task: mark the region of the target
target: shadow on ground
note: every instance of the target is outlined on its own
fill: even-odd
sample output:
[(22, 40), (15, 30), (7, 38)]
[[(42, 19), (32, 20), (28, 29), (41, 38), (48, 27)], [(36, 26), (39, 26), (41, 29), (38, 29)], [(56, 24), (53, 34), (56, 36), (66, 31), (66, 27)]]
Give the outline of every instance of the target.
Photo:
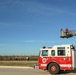
[(66, 74), (72, 73), (76, 73), (76, 70), (71, 70), (73, 71), (62, 71), (58, 74), (53, 74), (55, 75)]
[(73, 71), (60, 71), (60, 73), (58, 74), (51, 74), (54, 75), (66, 75), (72, 73), (76, 73), (76, 70), (71, 70)]

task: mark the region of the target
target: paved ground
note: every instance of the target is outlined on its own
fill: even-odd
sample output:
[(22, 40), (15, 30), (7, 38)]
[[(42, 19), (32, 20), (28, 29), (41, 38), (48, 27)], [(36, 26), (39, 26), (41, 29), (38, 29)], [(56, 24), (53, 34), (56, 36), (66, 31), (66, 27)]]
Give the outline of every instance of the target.
[[(0, 75), (52, 75), (48, 72), (43, 70), (32, 69), (28, 69), (16, 68), (0, 68)], [(73, 70), (72, 72), (65, 72), (58, 75), (76, 75), (76, 71), (75, 70), (73, 74)]]

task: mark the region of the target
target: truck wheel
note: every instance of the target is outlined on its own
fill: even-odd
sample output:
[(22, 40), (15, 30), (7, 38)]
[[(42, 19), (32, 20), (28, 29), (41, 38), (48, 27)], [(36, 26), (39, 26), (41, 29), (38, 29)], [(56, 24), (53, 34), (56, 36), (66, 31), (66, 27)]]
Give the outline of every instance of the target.
[(59, 65), (55, 63), (51, 63), (50, 65), (49, 63), (48, 70), (51, 74), (58, 74), (60, 70)]

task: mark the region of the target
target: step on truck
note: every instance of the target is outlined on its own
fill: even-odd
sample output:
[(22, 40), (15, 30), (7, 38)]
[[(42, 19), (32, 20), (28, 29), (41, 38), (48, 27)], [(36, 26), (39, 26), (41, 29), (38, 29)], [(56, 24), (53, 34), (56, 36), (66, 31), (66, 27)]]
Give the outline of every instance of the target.
[(56, 46), (46, 48), (46, 46), (43, 46), (40, 50), (38, 60), (38, 67), (39, 69), (43, 69), (47, 70), (52, 74), (57, 74), (61, 71), (71, 70), (75, 70), (76, 68), (76, 50), (74, 45), (69, 44), (67, 45), (54, 45)]

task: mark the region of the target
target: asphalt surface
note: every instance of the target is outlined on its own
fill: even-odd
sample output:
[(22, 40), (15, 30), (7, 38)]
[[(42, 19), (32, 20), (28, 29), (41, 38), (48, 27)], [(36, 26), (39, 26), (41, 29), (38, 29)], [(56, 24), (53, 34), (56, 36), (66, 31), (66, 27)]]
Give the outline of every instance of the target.
[[(21, 68), (0, 68), (0, 75), (52, 75), (47, 71), (35, 69), (27, 69), (23, 68), (25, 69)], [(59, 75), (76, 75), (76, 71), (69, 71), (65, 72), (58, 74)], [(56, 73), (56, 75), (57, 75), (57, 74)]]

